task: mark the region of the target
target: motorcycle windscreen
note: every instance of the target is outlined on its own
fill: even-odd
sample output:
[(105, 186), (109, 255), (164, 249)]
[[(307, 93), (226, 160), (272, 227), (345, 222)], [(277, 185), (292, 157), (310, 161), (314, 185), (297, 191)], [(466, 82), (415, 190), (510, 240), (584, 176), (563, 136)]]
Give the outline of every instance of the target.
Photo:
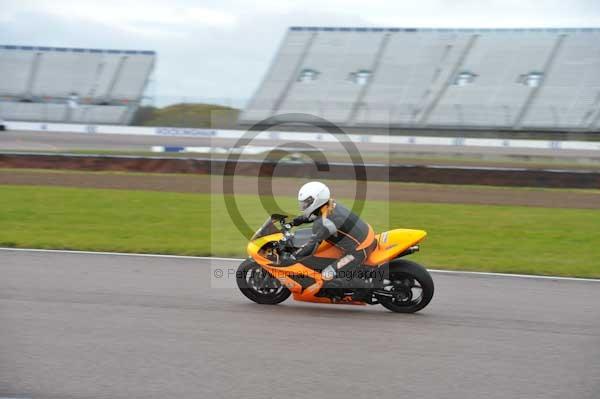
[(281, 232), (280, 231), (277, 227), (276, 227), (274, 219), (270, 216), (263, 224), (254, 234), (251, 239), (251, 241), (252, 241), (261, 237)]

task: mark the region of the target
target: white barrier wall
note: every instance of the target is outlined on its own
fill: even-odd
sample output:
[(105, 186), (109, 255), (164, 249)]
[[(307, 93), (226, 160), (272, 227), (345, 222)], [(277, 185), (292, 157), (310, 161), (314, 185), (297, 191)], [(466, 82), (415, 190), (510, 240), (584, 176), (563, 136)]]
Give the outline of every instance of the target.
[[(531, 140), (511, 139), (500, 139), (412, 136), (364, 135), (350, 134), (346, 136), (354, 142), (363, 143), (422, 145), (472, 147), (511, 148), (522, 148), (568, 150), (595, 150), (600, 151), (600, 142)], [(104, 125), (21, 122), (5, 121), (6, 129), (16, 131), (38, 131), (60, 133), (104, 134), (127, 135), (139, 135), (185, 137), (207, 137), (237, 139), (241, 138), (246, 132), (239, 130), (205, 129), (162, 127), (147, 127)], [(261, 140), (282, 140), (310, 142), (335, 142), (339, 141), (332, 134), (326, 133), (300, 132), (265, 131), (258, 134), (254, 139)]]

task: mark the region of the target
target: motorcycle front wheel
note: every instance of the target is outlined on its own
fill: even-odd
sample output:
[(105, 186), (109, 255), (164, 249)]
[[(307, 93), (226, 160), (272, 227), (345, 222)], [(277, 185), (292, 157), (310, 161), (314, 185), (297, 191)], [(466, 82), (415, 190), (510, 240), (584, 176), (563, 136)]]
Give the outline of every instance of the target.
[(291, 294), (288, 288), (282, 285), (280, 281), (272, 276), (258, 264), (251, 259), (246, 259), (238, 268), (236, 275), (237, 284), (240, 290), (246, 297), (255, 302), (261, 304), (268, 304), (272, 305), (280, 303), (286, 300)]

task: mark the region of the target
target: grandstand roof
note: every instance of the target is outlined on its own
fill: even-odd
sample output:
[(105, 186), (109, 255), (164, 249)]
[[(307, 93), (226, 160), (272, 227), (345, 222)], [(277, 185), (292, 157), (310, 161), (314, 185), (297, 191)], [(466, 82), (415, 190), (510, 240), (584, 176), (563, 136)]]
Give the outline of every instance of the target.
[(118, 54), (133, 54), (156, 55), (156, 51), (144, 50), (127, 50), (107, 49), (85, 48), (59, 47), (39, 46), (17, 45), (0, 45), (0, 49), (7, 50), (44, 51), (69, 52), (80, 53), (95, 53)]

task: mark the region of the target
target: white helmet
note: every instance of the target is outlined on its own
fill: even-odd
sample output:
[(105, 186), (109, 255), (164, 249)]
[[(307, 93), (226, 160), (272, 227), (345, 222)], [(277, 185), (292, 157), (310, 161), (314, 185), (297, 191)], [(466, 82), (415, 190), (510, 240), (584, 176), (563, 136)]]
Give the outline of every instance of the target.
[(309, 182), (301, 187), (298, 194), (299, 208), (303, 212), (304, 216), (308, 217), (317, 209), (327, 203), (330, 199), (330, 190), (326, 185), (320, 182)]

